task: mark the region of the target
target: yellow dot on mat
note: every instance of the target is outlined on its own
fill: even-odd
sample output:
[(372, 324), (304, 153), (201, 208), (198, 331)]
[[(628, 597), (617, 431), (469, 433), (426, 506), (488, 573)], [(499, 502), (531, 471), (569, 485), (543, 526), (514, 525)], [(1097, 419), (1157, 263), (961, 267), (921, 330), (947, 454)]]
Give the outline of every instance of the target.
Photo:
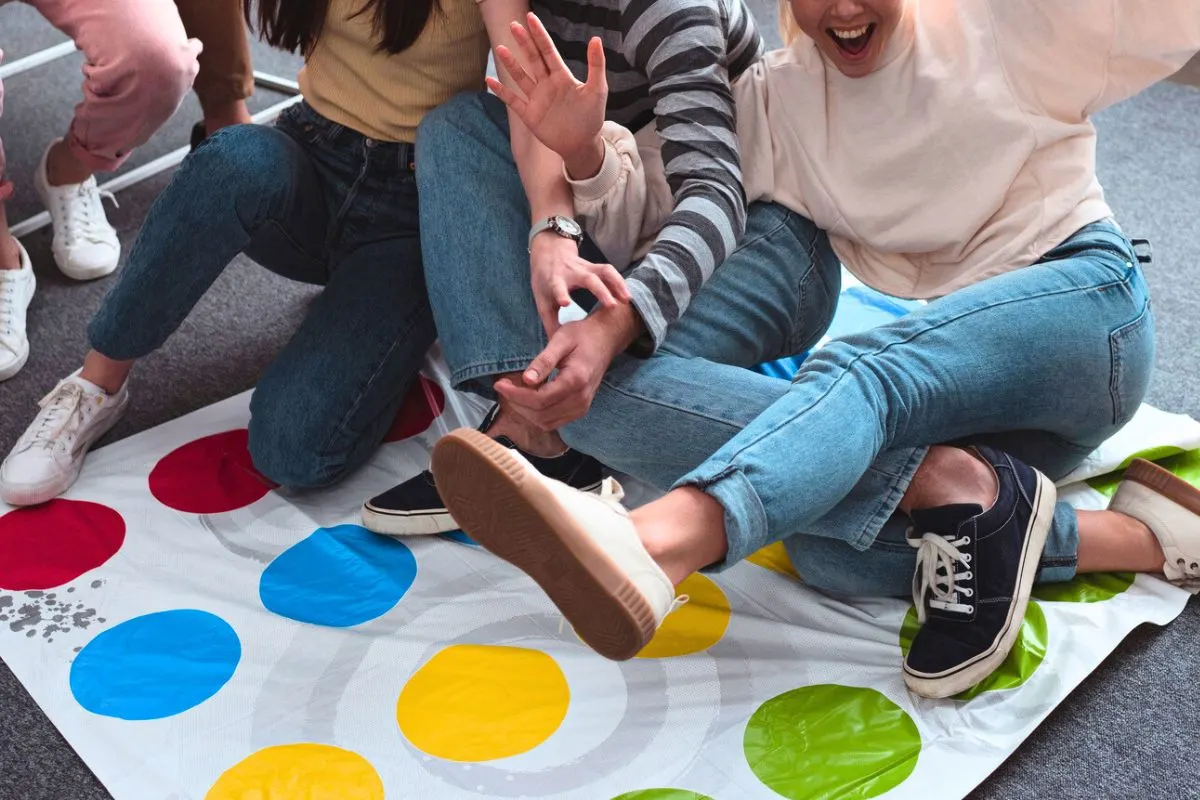
[(384, 800), (384, 788), (380, 778), (370, 763), (357, 754), (337, 747), (318, 744), (303, 743), (269, 747), (255, 752), (222, 774), (205, 796), (205, 800), (340, 800)]
[(692, 574), (676, 588), (677, 596), (688, 595), (690, 600), (666, 618), (654, 637), (638, 654), (637, 658), (660, 658), (687, 655), (705, 650), (719, 642), (728, 627), (730, 616), (730, 605), (723, 591), (711, 579), (699, 574)]
[(782, 542), (776, 542), (750, 555), (747, 559), (750, 563), (790, 577), (797, 580), (801, 580), (786, 551), (785, 547)]
[(570, 697), (569, 686), (558, 664), (544, 652), (516, 647), (480, 645), (453, 645), (438, 652), (407, 681), (398, 698), (396, 713), (400, 730), (412, 745), (431, 756), (455, 761), (476, 762), (503, 758), (523, 753), (542, 743), (555, 732), (566, 716)]

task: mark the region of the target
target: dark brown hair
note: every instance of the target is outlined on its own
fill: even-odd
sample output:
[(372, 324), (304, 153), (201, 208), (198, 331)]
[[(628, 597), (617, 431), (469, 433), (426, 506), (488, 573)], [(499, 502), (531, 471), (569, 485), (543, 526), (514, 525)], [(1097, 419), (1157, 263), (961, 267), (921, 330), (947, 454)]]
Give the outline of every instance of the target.
[[(271, 46), (306, 55), (311, 52), (321, 34), (331, 0), (244, 0), (244, 12), (247, 22), (254, 28), (256, 17), (259, 36)], [(354, 15), (371, 13), (379, 50), (393, 54), (399, 53), (412, 45), (423, 31), (438, 6), (438, 0), (364, 0), (364, 4)], [(257, 15), (252, 8), (257, 3)]]

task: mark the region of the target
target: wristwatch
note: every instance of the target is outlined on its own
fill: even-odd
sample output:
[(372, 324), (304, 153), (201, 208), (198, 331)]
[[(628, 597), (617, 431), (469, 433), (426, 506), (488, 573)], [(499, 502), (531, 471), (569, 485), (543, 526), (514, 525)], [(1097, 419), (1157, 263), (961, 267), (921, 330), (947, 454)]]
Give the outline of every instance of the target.
[(534, 238), (542, 232), (551, 231), (559, 236), (573, 240), (578, 244), (582, 242), (583, 236), (583, 231), (580, 225), (573, 219), (563, 216), (552, 216), (533, 224), (529, 235), (528, 246), (531, 251)]

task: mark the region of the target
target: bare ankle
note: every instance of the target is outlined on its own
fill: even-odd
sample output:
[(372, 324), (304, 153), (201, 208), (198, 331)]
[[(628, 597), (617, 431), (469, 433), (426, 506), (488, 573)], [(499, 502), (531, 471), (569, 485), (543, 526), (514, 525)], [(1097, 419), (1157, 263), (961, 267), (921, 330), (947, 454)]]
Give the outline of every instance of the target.
[(944, 505), (974, 503), (986, 509), (994, 503), (998, 492), (998, 481), (991, 468), (971, 453), (961, 448), (945, 446), (934, 446), (929, 448), (925, 459), (919, 467), (899, 505), (900, 509), (906, 513), (914, 509), (932, 508)]
[(672, 582), (676, 586), (690, 575), (725, 558), (728, 552), (724, 520), (725, 510), (714, 498), (692, 486), (673, 490), (658, 500), (634, 510), (630, 515), (643, 546)]
[(73, 185), (82, 183), (92, 176), (92, 171), (80, 162), (71, 150), (65, 139), (54, 144), (50, 149), (46, 162), (47, 180), (51, 186)]
[(16, 270), (22, 268), (20, 250), (16, 239), (5, 231), (0, 237), (0, 270)]
[(119, 392), (124, 385), (135, 361), (117, 361), (104, 356), (93, 349), (87, 355), (83, 366), (80, 372), (80, 377), (100, 388), (110, 395)]
[(526, 423), (516, 415), (505, 411), (501, 404), (501, 410), (487, 432), (490, 437), (508, 437), (521, 451), (543, 458), (548, 458), (560, 455), (568, 449), (558, 433), (554, 431), (543, 431)]

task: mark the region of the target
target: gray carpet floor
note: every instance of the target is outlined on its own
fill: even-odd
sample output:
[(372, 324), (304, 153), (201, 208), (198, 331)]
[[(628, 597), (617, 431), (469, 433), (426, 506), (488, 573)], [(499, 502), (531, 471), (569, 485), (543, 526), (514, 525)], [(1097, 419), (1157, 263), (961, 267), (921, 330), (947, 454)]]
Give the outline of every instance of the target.
[[(1194, 777), (1200, 773), (1200, 725), (1191, 693), (1200, 683), (1200, 603), (1193, 602), (1171, 627), (1139, 629), (1084, 683), (972, 797), (978, 800), (1037, 798), (1200, 797)], [(1164, 84), (1100, 116), (1099, 171), (1126, 231), (1153, 240), (1157, 260), (1148, 271), (1157, 309), (1159, 355), (1150, 401), (1167, 410), (1200, 415), (1200, 279), (1200, 91), (1179, 85)], [(313, 290), (281, 280), (241, 258), (234, 262), (166, 347), (141, 363), (132, 378), (133, 409), (108, 438), (111, 442), (249, 388), (301, 318)], [(85, 327), (113, 279), (78, 285), (61, 276), (52, 262), (48, 229), (26, 237), (40, 285), (30, 312), (31, 361), (20, 375), (0, 385), (0, 453), (7, 452), (33, 413), (38, 399), (59, 379), (77, 367), (85, 350)], [(103, 800), (108, 795), (10, 673), (0, 665), (0, 800)], [(9, 208), (12, 224), (40, 210), (29, 179), (45, 145), (65, 128), (79, 93), (81, 57), (77, 55), (6, 81), (5, 113), (0, 126), (18, 196)], [(27, 6), (12, 4), (0, 9), (0, 39), (8, 63), (63, 39)], [(119, 193), (120, 208), (109, 212), (126, 249), (167, 175)], [(191, 98), (171, 122), (125, 166), (131, 169), (183, 144), (200, 111)], [(297, 59), (255, 45), (256, 68), (287, 77), (295, 76)], [(755, 0), (764, 28), (774, 29), (771, 0)], [(275, 103), (281, 96), (261, 91), (252, 102), (253, 111)]]

